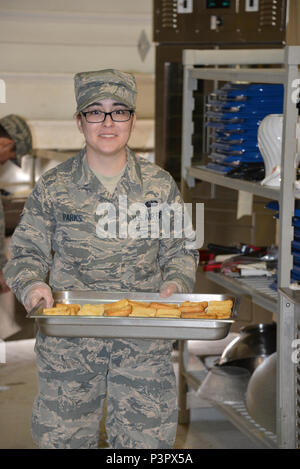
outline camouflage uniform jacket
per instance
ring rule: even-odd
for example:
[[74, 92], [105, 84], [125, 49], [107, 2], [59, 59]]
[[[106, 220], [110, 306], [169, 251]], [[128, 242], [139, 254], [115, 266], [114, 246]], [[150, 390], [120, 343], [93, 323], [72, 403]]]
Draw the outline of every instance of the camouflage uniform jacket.
[[0, 271], [2, 270], [6, 262], [5, 245], [5, 222], [3, 206], [1, 196], [0, 197]]
[[100, 203], [109, 203], [118, 207], [120, 195], [127, 196], [128, 205], [137, 202], [148, 203], [153, 200], [161, 202], [183, 202], [175, 182], [167, 172], [143, 158], [138, 157], [127, 147], [127, 167], [113, 194], [108, 193], [88, 166], [84, 149], [74, 157], [48, 171], [40, 178], [25, 205], [20, 222], [13, 235], [10, 246], [11, 258], [4, 269], [5, 280], [20, 301], [22, 297], [22, 291], [34, 282], [47, 281], [53, 290], [143, 291], [154, 292], [158, 291], [163, 281], [176, 280], [182, 287], [182, 292], [192, 292], [198, 260], [198, 250], [186, 249], [184, 239], [168, 239], [98, 238], [96, 229], [99, 218], [96, 210]]

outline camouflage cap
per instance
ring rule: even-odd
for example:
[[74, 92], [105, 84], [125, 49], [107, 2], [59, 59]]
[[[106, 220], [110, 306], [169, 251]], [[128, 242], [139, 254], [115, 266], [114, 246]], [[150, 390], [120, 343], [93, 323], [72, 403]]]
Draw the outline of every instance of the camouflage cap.
[[107, 98], [115, 99], [129, 107], [131, 109], [135, 109], [136, 105], [136, 96], [137, 94], [136, 81], [133, 75], [113, 69], [105, 69], [105, 70], [85, 72], [77, 73], [74, 78], [75, 86], [75, 93], [77, 105], [77, 114], [88, 106], [97, 101]]
[[15, 143], [16, 147], [16, 160], [13, 161], [19, 166], [21, 166], [21, 157], [31, 152], [32, 148], [32, 137], [30, 129], [28, 125], [24, 119], [18, 115], [10, 114], [0, 119], [0, 124], [6, 131], [10, 137]]

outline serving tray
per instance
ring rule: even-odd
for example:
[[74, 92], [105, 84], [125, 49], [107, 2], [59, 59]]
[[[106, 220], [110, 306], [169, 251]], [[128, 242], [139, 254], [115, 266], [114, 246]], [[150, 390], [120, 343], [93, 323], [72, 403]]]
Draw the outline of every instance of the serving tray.
[[237, 318], [239, 302], [239, 297], [233, 295], [213, 294], [175, 294], [165, 299], [161, 298], [159, 293], [127, 292], [115, 292], [77, 291], [62, 291], [53, 293], [55, 303], [97, 304], [102, 303], [109, 303], [123, 299], [147, 302], [171, 303], [176, 305], [185, 301], [199, 302], [204, 301], [220, 301], [232, 299], [233, 303], [231, 319], [197, 319], [138, 317], [75, 316], [55, 316], [43, 315], [43, 303], [39, 304], [38, 308], [34, 308], [26, 317], [35, 319], [40, 330], [44, 335], [60, 337], [138, 338], [151, 339], [165, 339], [216, 340], [226, 338], [232, 324]]

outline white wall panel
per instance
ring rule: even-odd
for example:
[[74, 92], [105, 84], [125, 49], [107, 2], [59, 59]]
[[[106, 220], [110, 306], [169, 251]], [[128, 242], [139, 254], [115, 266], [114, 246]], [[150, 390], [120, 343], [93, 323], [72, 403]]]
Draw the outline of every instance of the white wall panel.
[[[6, 86], [6, 104], [0, 104], [0, 117], [12, 113], [20, 114], [29, 119], [37, 120], [41, 119], [64, 120], [68, 120], [72, 119], [76, 106], [75, 102], [73, 74], [54, 74], [4, 73], [0, 76], [5, 80]], [[145, 74], [135, 73], [138, 91], [137, 106], [137, 115], [139, 119], [153, 119], [154, 113], [154, 76], [151, 74]]]
[[[152, 41], [152, 0], [84, 0], [0, 0], [0, 79], [4, 80], [6, 85], [6, 104], [0, 104], [0, 117], [9, 113], [18, 113], [30, 119], [67, 120], [71, 119], [75, 108], [73, 84], [73, 76], [76, 72], [106, 68], [118, 68], [125, 71], [131, 71], [137, 75], [139, 92], [137, 112], [140, 118], [153, 119], [154, 113], [154, 86], [155, 50]], [[146, 32], [151, 47], [143, 62], [138, 51], [138, 43], [142, 31]]]
[[100, 65], [142, 72], [152, 73], [154, 69], [154, 51], [152, 46], [144, 62], [138, 52], [138, 42], [141, 34], [144, 30], [151, 43], [151, 15], [134, 13], [130, 14], [124, 9], [116, 13], [87, 13], [86, 11], [78, 12], [17, 11], [3, 10], [0, 2], [0, 72], [51, 72], [55, 73], [74, 72], [85, 69], [95, 69]]
[[16, 11], [20, 10], [27, 11], [45, 11], [80, 12], [93, 13], [97, 12], [104, 13], [106, 12], [119, 14], [123, 12], [132, 13], [144, 13], [150, 15], [152, 10], [152, 0], [84, 0], [86, 1], [80, 0], [1, 0], [1, 9], [5, 10]]
[[31, 15], [17, 14], [12, 15], [0, 10], [0, 42], [3, 44], [16, 43], [20, 42], [28, 44], [55, 44], [80, 46], [85, 45], [124, 46], [136, 46], [142, 29], [146, 31], [149, 38], [151, 38], [151, 24], [148, 18], [144, 15], [129, 15], [119, 16], [111, 14], [95, 15], [79, 15], [39, 14]]
[[96, 46], [27, 44], [9, 44], [0, 44], [0, 53], [1, 61], [0, 78], [4, 77], [2, 72], [15, 72], [70, 73], [74, 73], [82, 71], [109, 68], [117, 68], [124, 71], [129, 71], [149, 73], [153, 73], [154, 63], [154, 50], [150, 51], [144, 62], [142, 62], [136, 46], [104, 46], [100, 45]]

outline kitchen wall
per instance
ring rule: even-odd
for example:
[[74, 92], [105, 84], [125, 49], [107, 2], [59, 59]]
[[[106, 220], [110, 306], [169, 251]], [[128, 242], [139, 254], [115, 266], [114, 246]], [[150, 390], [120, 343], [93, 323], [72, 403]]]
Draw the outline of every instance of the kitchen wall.
[[[154, 118], [154, 74], [155, 50], [152, 41], [152, 0], [84, 0], [0, 0], [0, 79], [4, 80], [6, 87], [6, 104], [0, 103], [0, 117], [9, 113], [18, 113], [29, 119], [37, 120], [42, 119], [71, 120], [74, 112], [73, 74], [80, 71], [114, 67], [126, 71], [130, 71], [136, 74], [140, 93], [138, 103], [138, 117], [143, 118]], [[145, 56], [140, 56], [141, 49]]]

